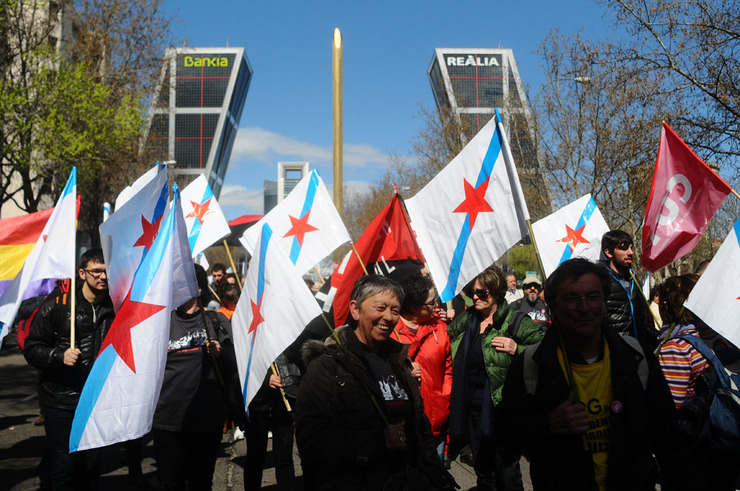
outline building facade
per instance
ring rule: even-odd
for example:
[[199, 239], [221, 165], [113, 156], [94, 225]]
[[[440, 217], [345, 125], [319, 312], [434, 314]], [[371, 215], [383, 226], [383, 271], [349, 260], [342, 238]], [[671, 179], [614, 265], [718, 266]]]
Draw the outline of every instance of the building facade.
[[179, 185], [183, 187], [201, 174], [205, 175], [216, 197], [220, 194], [253, 72], [244, 48], [175, 48], [167, 51], [160, 81], [149, 119], [145, 150], [147, 157], [156, 160], [175, 161], [171, 168]]
[[494, 115], [495, 109], [499, 108], [523, 189], [533, 219], [544, 217], [552, 211], [544, 175], [540, 171], [539, 157], [534, 138], [534, 123], [512, 49], [458, 49], [438, 48], [435, 53], [428, 69], [428, 74], [437, 107], [449, 110], [458, 117], [464, 130], [461, 136], [464, 143], [468, 143]]

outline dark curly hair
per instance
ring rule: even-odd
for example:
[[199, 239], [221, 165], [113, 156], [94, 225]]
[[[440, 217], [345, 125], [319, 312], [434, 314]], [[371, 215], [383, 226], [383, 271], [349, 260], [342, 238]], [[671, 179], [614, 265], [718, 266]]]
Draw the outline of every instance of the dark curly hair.
[[406, 314], [411, 313], [411, 309], [415, 307], [420, 307], [425, 303], [430, 290], [434, 285], [430, 279], [419, 274], [415, 274], [405, 278], [401, 283], [404, 293], [404, 299], [400, 310], [401, 314]]
[[699, 278], [698, 274], [692, 273], [684, 275], [669, 277], [661, 284], [658, 292], [659, 298], [659, 307], [661, 318], [664, 324], [676, 322], [678, 324], [688, 324], [693, 323], [697, 320], [693, 313], [685, 309], [681, 312], [682, 307]]

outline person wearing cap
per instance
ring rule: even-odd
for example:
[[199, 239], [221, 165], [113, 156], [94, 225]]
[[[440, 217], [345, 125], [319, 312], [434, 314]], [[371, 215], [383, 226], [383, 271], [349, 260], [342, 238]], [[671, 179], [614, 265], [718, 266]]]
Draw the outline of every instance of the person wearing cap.
[[524, 313], [534, 320], [538, 325], [545, 326], [549, 325], [549, 315], [546, 303], [541, 297], [542, 287], [542, 283], [537, 274], [530, 272], [524, 277], [523, 286], [524, 297], [513, 302], [511, 307]]

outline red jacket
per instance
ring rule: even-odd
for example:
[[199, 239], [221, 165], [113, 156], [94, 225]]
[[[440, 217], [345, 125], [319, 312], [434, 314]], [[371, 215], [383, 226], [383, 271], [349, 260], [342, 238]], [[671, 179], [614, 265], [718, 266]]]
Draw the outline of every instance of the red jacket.
[[415, 334], [400, 318], [392, 337], [409, 346], [409, 355], [412, 361], [419, 364], [422, 372], [420, 388], [420, 392], [424, 403], [424, 411], [430, 421], [434, 435], [446, 434], [446, 427], [449, 414], [450, 399], [452, 383], [452, 364], [450, 342], [446, 324], [442, 321], [435, 318], [421, 325]]

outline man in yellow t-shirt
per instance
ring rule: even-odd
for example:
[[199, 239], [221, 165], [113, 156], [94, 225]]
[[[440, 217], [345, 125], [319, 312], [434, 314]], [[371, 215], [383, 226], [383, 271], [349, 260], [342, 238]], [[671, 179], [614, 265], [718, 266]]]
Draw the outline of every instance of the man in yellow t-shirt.
[[514, 360], [506, 380], [496, 418], [496, 433], [511, 456], [523, 454], [530, 460], [530, 476], [535, 490], [549, 489], [592, 490], [654, 489], [656, 477], [653, 455], [657, 458], [663, 477], [662, 484], [673, 489], [703, 489], [696, 479], [694, 463], [688, 461], [688, 447], [678, 430], [675, 411], [667, 385], [655, 357], [634, 339], [620, 336], [604, 325], [609, 278], [603, 268], [584, 259], [577, 258], [565, 262], [550, 276], [545, 287], [546, 301], [551, 311], [552, 326], [539, 344], [531, 346]]

